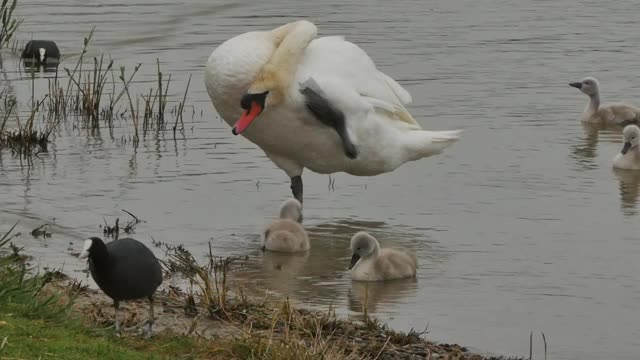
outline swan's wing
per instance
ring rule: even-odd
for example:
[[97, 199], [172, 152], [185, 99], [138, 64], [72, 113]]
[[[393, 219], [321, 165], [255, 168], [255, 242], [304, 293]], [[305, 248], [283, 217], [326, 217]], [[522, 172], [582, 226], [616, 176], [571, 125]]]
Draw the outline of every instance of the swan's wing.
[[379, 73], [387, 84], [393, 91], [394, 93], [403, 104], [408, 104], [412, 102], [412, 98], [408, 91], [405, 89], [398, 83], [393, 79], [387, 75], [381, 72]]
[[[342, 86], [359, 94], [365, 102], [369, 104], [377, 111], [383, 112], [390, 121], [399, 121], [416, 128], [421, 128], [417, 122], [406, 109], [404, 105], [411, 102], [411, 96], [404, 88], [389, 76], [379, 71], [369, 56], [355, 44], [345, 41], [343, 37], [333, 36], [320, 38], [312, 41], [308, 47], [303, 60], [299, 67], [297, 75], [299, 79], [315, 78], [317, 80], [330, 78], [339, 80]], [[325, 92], [329, 91], [322, 84]], [[327, 96], [333, 97], [331, 93]]]

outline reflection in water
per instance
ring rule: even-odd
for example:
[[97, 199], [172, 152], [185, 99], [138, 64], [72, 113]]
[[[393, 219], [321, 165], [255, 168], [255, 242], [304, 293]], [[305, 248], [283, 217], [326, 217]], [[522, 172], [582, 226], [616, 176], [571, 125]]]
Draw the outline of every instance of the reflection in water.
[[15, 90], [12, 83], [8, 77], [7, 71], [3, 64], [3, 59], [1, 51], [0, 54], [0, 105], [0, 121], [4, 121], [7, 109], [6, 108], [7, 102], [4, 102], [10, 98], [15, 97]]
[[26, 74], [37, 73], [54, 73], [58, 71], [58, 64], [39, 64], [32, 62], [25, 62], [27, 61], [23, 62], [23, 66]]
[[[311, 248], [308, 253], [294, 254], [255, 251], [256, 255], [249, 258], [245, 271], [234, 275], [234, 280], [243, 286], [253, 286], [257, 288], [264, 288], [308, 305], [339, 305], [347, 295], [348, 309], [361, 313], [365, 298], [371, 313], [382, 307], [387, 313], [397, 311], [402, 301], [415, 295], [418, 283], [416, 279], [410, 279], [366, 284], [361, 282], [352, 282], [348, 268], [351, 255], [349, 245], [351, 236], [361, 230], [372, 231], [383, 245], [417, 253], [422, 262], [426, 265], [446, 262], [450, 254], [444, 251], [435, 251], [437, 244], [424, 240], [417, 234], [394, 232], [393, 228], [382, 222], [343, 219], [335, 222], [322, 223], [307, 227], [310, 236]], [[367, 285], [369, 294], [365, 295]], [[256, 241], [256, 249], [260, 246]]]
[[285, 295], [289, 295], [293, 293], [299, 285], [298, 279], [305, 267], [309, 256], [308, 252], [297, 254], [289, 254], [266, 251], [263, 255], [262, 260], [262, 273], [264, 276], [265, 285], [270, 289]]
[[387, 228], [391, 229], [385, 222], [379, 221], [367, 221], [355, 219], [337, 219], [334, 221], [315, 225], [312, 229], [308, 230], [320, 234], [344, 237], [350, 238], [359, 231], [377, 231]]
[[347, 267], [348, 263], [349, 251], [346, 240], [336, 237], [327, 237], [310, 232], [311, 251], [301, 254], [284, 254], [266, 251], [260, 255], [250, 258], [246, 272], [238, 274], [235, 279], [245, 284], [257, 284], [257, 287], [263, 287], [276, 292], [284, 296], [288, 296], [298, 300], [309, 301], [310, 303], [335, 305], [335, 301], [344, 291], [344, 283], [348, 277]]
[[380, 312], [379, 305], [391, 305], [401, 303], [402, 300], [414, 295], [418, 286], [418, 282], [416, 278], [411, 278], [392, 281], [378, 282], [373, 282], [353, 281], [348, 293], [348, 305], [350, 310], [364, 315], [365, 307], [367, 312]]
[[[179, 145], [169, 133], [145, 128], [137, 151], [128, 143], [134, 131], [131, 120], [115, 120], [113, 129], [90, 129], [73, 116], [60, 122], [48, 154], [41, 154], [29, 172], [10, 152], [0, 150], [0, 232], [21, 218], [20, 231], [26, 234], [44, 222], [55, 223], [45, 244], [29, 235], [15, 240], [42, 264], [74, 271], [86, 266], [68, 254], [70, 244], [75, 249], [107, 219], [121, 216], [123, 207], [147, 220], [136, 227], [136, 238], [183, 244], [197, 255], [206, 253], [209, 238], [218, 256], [251, 254], [244, 270], [237, 273], [255, 288], [271, 288], [311, 306], [334, 305], [339, 314], [361, 308], [362, 290], [349, 277], [349, 239], [357, 230], [368, 230], [385, 246], [408, 250], [420, 258], [417, 284], [370, 284], [371, 315], [387, 317], [393, 327], [407, 330], [430, 321], [433, 339], [522, 354], [528, 348], [522, 341], [533, 326], [552, 335], [561, 346], [549, 347], [550, 359], [637, 359], [638, 325], [629, 314], [639, 312], [638, 241], [596, 241], [604, 237], [634, 239], [640, 228], [638, 221], [621, 221], [619, 197], [626, 212], [635, 214], [638, 198], [637, 174], [619, 171], [620, 192], [611, 176], [610, 161], [621, 146], [620, 130], [583, 125], [576, 119], [585, 101], [560, 79], [583, 78], [585, 69], [607, 82], [607, 98], [633, 101], [635, 82], [629, 76], [637, 67], [637, 54], [627, 48], [638, 36], [628, 26], [637, 23], [634, 1], [609, 2], [606, 8], [618, 21], [593, 22], [599, 3], [567, 1], [508, 2], [496, 0], [431, 2], [428, 10], [421, 1], [380, 2], [371, 7], [364, 1], [295, 2], [290, 0], [259, 2], [190, 1], [188, 8], [177, 2], [142, 0], [131, 3], [108, 0], [80, 5], [74, 0], [20, 2], [21, 42], [39, 34], [56, 40], [65, 56], [61, 67], [74, 68], [90, 23], [98, 26], [83, 68], [90, 75], [93, 57], [103, 53], [128, 70], [143, 63], [131, 89], [132, 94], [146, 93], [157, 80], [157, 59], [171, 80], [170, 97], [181, 97], [189, 75], [193, 74], [185, 111], [185, 136]], [[260, 252], [259, 224], [288, 195], [281, 173], [254, 144], [230, 134], [230, 128], [217, 117], [200, 76], [211, 50], [232, 36], [252, 30], [271, 29], [291, 19], [314, 18], [320, 35], [345, 35], [374, 57], [377, 66], [398, 80], [414, 97], [409, 109], [422, 126], [429, 129], [464, 128], [469, 130], [452, 151], [371, 179], [336, 174], [339, 186], [327, 192], [325, 176], [309, 174], [305, 225], [310, 232], [311, 250], [306, 256], [284, 258]], [[56, 73], [36, 73], [35, 88], [20, 58], [4, 49], [0, 66], [0, 87], [18, 99], [22, 118], [28, 118], [32, 88], [36, 99], [43, 99]], [[576, 297], [531, 296], [551, 290]], [[128, 119], [128, 103], [120, 101], [117, 112]], [[17, 127], [13, 115], [6, 127]], [[66, 82], [64, 69], [56, 75]]]
[[636, 208], [640, 191], [640, 171], [634, 170], [619, 169], [613, 168], [613, 171], [619, 182], [619, 187], [621, 203], [621, 209], [625, 215], [634, 215], [638, 213]]
[[[608, 125], [587, 123], [581, 122], [584, 132], [584, 138], [572, 146], [573, 150], [573, 157], [578, 161], [578, 165], [584, 170], [589, 170], [596, 169], [597, 166], [594, 160], [597, 158], [597, 146], [600, 140], [607, 142], [618, 142], [622, 127], [617, 125]], [[600, 134], [603, 133], [602, 139], [600, 139]]]

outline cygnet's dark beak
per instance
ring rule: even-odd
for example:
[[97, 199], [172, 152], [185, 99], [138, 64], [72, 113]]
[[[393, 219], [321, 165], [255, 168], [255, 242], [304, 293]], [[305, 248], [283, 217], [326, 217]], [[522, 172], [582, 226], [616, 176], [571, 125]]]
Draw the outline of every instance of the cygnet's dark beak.
[[574, 83], [569, 83], [569, 85], [578, 89], [581, 89], [582, 87], [582, 83], [580, 82], [572, 82]]
[[360, 256], [354, 253], [351, 259], [350, 265], [349, 265], [348, 269], [351, 270], [359, 260], [360, 258]]
[[621, 154], [626, 154], [631, 147], [631, 142], [627, 141], [625, 141], [623, 147], [621, 151]]

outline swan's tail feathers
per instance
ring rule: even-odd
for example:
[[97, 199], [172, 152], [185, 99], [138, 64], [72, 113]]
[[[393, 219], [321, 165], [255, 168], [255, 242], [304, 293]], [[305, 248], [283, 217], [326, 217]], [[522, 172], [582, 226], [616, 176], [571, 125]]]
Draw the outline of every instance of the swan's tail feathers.
[[418, 148], [419, 151], [417, 152], [418, 158], [430, 156], [438, 154], [451, 145], [460, 139], [462, 130], [450, 130], [446, 131], [417, 131], [420, 135], [420, 142], [415, 144]]
[[432, 134], [434, 143], [435, 142], [454, 142], [458, 140], [459, 140], [462, 130], [449, 130], [445, 131], [428, 131]]

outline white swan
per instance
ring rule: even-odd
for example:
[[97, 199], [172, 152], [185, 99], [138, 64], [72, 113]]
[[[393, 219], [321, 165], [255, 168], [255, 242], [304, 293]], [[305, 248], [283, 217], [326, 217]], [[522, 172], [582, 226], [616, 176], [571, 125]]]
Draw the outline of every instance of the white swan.
[[264, 233], [264, 242], [263, 249], [272, 251], [283, 252], [301, 252], [309, 250], [310, 245], [307, 233], [301, 224], [302, 218], [302, 205], [295, 199], [289, 199], [282, 204], [280, 210], [280, 218], [271, 223]]
[[619, 169], [640, 170], [640, 147], [638, 146], [640, 137], [640, 128], [635, 125], [627, 125], [623, 131], [623, 137], [624, 143], [621, 152], [616, 155], [613, 161], [613, 167]]
[[352, 257], [349, 268], [351, 271], [352, 279], [359, 281], [380, 281], [416, 277], [417, 261], [416, 257], [407, 253], [397, 250], [389, 248], [381, 249], [377, 240], [368, 233], [361, 231], [354, 235], [351, 240]]
[[583, 93], [589, 96], [590, 100], [582, 115], [581, 120], [584, 122], [607, 124], [605, 125], [622, 124], [640, 121], [640, 108], [624, 103], [616, 103], [600, 104], [599, 84], [598, 80], [593, 77], [588, 77], [578, 82], [570, 83], [569, 85], [578, 89]]
[[304, 167], [321, 174], [344, 172], [359, 176], [370, 176], [392, 171], [406, 162], [437, 154], [459, 138], [459, 131], [424, 131], [404, 106], [412, 100], [410, 94], [391, 78], [378, 70], [373, 62], [362, 49], [338, 36], [316, 38], [317, 27], [305, 20], [290, 23], [269, 31], [253, 31], [233, 37], [216, 48], [208, 59], [205, 72], [205, 84], [214, 106], [220, 115], [233, 129], [233, 134], [241, 134], [260, 147], [273, 162], [291, 177], [291, 188], [295, 197], [302, 203], [302, 174]]

